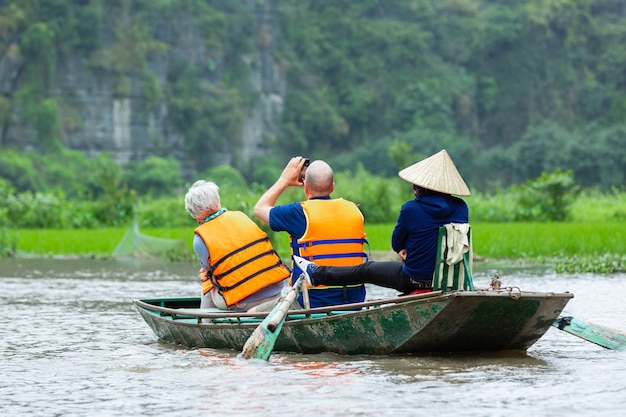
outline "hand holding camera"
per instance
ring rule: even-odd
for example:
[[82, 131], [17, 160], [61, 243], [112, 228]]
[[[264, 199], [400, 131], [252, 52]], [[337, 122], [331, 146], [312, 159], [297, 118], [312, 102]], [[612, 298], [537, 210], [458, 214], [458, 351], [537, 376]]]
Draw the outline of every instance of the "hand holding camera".
[[310, 159], [308, 158], [304, 158], [304, 164], [302, 168], [298, 177], [298, 181], [302, 183], [304, 181], [305, 177], [306, 171], [310, 163]]

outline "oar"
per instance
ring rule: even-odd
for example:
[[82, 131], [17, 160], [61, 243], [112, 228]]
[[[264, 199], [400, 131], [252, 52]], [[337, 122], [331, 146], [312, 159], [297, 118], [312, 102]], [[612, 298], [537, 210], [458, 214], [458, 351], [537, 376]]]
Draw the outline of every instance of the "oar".
[[268, 360], [277, 338], [281, 330], [290, 306], [295, 300], [305, 279], [304, 274], [301, 274], [291, 289], [285, 296], [282, 302], [276, 305], [272, 311], [267, 316], [257, 327], [247, 340], [240, 355], [243, 359], [259, 359]]
[[607, 349], [616, 350], [626, 350], [626, 334], [619, 331], [595, 324], [584, 322], [573, 317], [559, 317], [552, 325], [560, 330], [564, 331], [590, 342], [594, 343]]

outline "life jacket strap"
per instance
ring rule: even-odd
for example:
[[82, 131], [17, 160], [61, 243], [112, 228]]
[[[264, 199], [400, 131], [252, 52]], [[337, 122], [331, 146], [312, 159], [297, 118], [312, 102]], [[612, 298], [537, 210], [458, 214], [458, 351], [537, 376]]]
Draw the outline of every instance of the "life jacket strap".
[[323, 259], [331, 259], [354, 258], [365, 258], [366, 262], [369, 258], [366, 252], [354, 252], [353, 253], [331, 254], [322, 254], [310, 256], [304, 256], [304, 258], [312, 262]]
[[332, 239], [316, 240], [307, 242], [299, 243], [296, 241], [291, 241], [291, 248], [302, 248], [320, 245], [331, 244], [366, 244], [369, 246], [367, 239], [361, 238], [349, 238], [351, 239], [345, 238], [347, 239]]
[[230, 286], [224, 286], [219, 284], [219, 279], [227, 274], [222, 274], [218, 277], [216, 276], [212, 277], [211, 281], [216, 288], [217, 288], [220, 293], [231, 290], [256, 277], [257, 276], [277, 267], [279, 267], [284, 264], [280, 258], [277, 262], [259, 270], [251, 274], [239, 281], [235, 284]]
[[247, 249], [253, 246], [270, 240], [268, 236], [261, 238], [251, 242], [229, 253], [224, 256], [213, 265], [214, 269], [218, 269], [216, 268], [223, 262], [234, 255]]

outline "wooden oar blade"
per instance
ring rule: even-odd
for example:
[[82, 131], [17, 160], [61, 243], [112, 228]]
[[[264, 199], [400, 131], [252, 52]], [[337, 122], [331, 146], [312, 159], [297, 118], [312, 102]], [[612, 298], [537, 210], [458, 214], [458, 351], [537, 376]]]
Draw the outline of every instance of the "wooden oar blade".
[[290, 291], [285, 296], [283, 300], [274, 307], [274, 308], [252, 333], [246, 342], [239, 356], [245, 359], [259, 359], [268, 360], [287, 315], [290, 306], [295, 300], [304, 281], [304, 277], [300, 276]]
[[564, 331], [578, 337], [608, 349], [615, 350], [626, 350], [626, 334], [614, 329], [612, 329], [599, 325], [582, 321], [573, 317], [559, 317], [552, 325], [560, 330]]
[[254, 331], [248, 339], [245, 344], [240, 355], [243, 359], [258, 359], [267, 360], [269, 357], [274, 346], [278, 333], [272, 332], [267, 328], [266, 318]]

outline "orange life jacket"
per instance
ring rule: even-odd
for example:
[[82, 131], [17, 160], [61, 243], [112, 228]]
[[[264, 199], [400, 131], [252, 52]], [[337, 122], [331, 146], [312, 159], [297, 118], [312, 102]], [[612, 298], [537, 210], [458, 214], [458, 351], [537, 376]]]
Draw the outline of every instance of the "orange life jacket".
[[228, 211], [195, 228], [195, 233], [201, 237], [209, 251], [208, 263], [212, 270], [201, 278], [203, 294], [207, 294], [213, 287], [217, 288], [228, 306], [235, 304], [259, 290], [271, 284], [279, 282], [289, 277], [291, 273], [274, 250], [268, 237], [247, 215], [239, 211]]
[[[301, 202], [305, 216], [307, 225], [303, 236], [295, 242], [291, 242], [292, 252], [319, 265], [330, 266], [348, 266], [362, 264], [368, 257], [364, 250], [364, 245], [367, 241], [364, 229], [364, 220], [362, 214], [356, 205], [352, 202], [340, 198], [329, 200], [315, 199]], [[324, 286], [316, 286], [315, 289], [324, 288]], [[354, 287], [363, 285], [362, 284], [348, 286]]]

